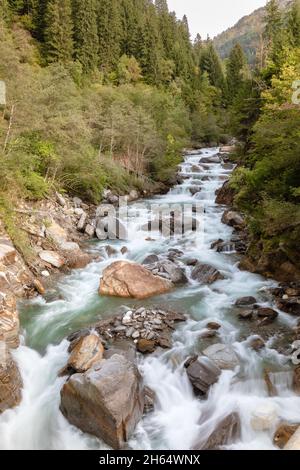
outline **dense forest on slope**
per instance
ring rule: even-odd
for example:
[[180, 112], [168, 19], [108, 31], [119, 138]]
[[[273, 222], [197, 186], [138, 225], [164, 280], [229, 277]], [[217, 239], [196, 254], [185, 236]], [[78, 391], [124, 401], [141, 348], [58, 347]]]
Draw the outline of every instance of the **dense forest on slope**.
[[191, 43], [187, 18], [180, 20], [168, 10], [167, 0], [64, 0], [0, 0], [0, 79], [6, 83], [7, 98], [0, 123], [0, 209], [7, 226], [15, 227], [12, 208], [23, 198], [35, 200], [46, 197], [55, 189], [96, 203], [101, 201], [104, 187], [123, 195], [132, 188], [143, 189], [159, 183], [171, 184], [185, 145], [218, 145], [235, 136], [241, 143], [238, 158], [241, 165], [231, 181], [237, 192], [235, 204], [248, 214], [253, 240], [253, 249], [265, 253], [281, 253], [283, 258], [293, 258], [299, 238], [299, 118], [299, 103], [292, 103], [293, 83], [300, 78], [300, 23], [299, 0], [292, 1], [290, 7], [283, 12], [277, 0], [269, 0], [265, 13], [262, 39], [264, 52], [255, 70], [251, 71], [241, 45], [235, 43], [226, 61], [222, 62], [211, 40], [202, 41], [199, 35]]
[[[236, 190], [235, 204], [247, 214], [252, 237], [252, 241], [249, 251], [250, 258], [259, 260], [258, 269], [264, 272], [277, 272], [280, 278], [299, 276], [300, 268], [299, 244], [300, 234], [300, 103], [299, 83], [300, 75], [300, 2], [295, 0], [288, 12], [282, 13], [276, 0], [272, 0], [267, 4], [266, 25], [264, 33], [267, 54], [263, 67], [247, 79], [243, 79], [235, 90], [236, 94], [231, 106], [231, 128], [241, 143], [238, 158], [241, 165], [235, 173], [231, 184]], [[285, 272], [278, 273], [279, 266]]]
[[[234, 26], [223, 32], [214, 38], [214, 43], [222, 59], [227, 59], [233, 46], [238, 43], [241, 45], [249, 63], [253, 66], [259, 60], [259, 56], [263, 51], [264, 46], [263, 35], [265, 24], [265, 6], [256, 10], [251, 14], [240, 19]], [[278, 0], [278, 4], [280, 8], [285, 9], [292, 3], [292, 0]]]

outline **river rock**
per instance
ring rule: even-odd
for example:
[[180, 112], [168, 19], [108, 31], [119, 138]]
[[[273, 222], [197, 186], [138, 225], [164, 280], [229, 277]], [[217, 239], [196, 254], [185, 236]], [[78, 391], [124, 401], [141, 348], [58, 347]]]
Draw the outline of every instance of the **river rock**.
[[251, 296], [245, 296], [247, 297], [242, 297], [236, 300], [235, 305], [235, 306], [240, 307], [248, 306], [252, 306], [257, 302], [255, 298]]
[[221, 326], [219, 323], [215, 322], [209, 322], [206, 326], [206, 328], [213, 330], [218, 330], [222, 327]]
[[156, 347], [156, 343], [154, 340], [144, 339], [139, 339], [139, 340], [137, 344], [137, 350], [143, 354], [152, 353], [155, 351]]
[[218, 280], [220, 280], [224, 279], [224, 278], [220, 272], [215, 268], [209, 265], [198, 262], [195, 267], [192, 271], [192, 279], [200, 282], [203, 284], [211, 284]]
[[207, 164], [212, 164], [221, 163], [220, 157], [216, 155], [215, 156], [205, 157], [201, 158], [200, 163]]
[[194, 445], [194, 450], [218, 450], [223, 446], [228, 445], [239, 439], [241, 435], [241, 426], [240, 419], [238, 413], [233, 412], [226, 417], [219, 423], [214, 431], [210, 435], [204, 443], [202, 439], [201, 442], [195, 446]]
[[158, 276], [154, 276], [151, 272], [140, 265], [135, 263], [130, 263], [126, 261], [118, 261], [113, 263], [104, 270], [100, 283], [100, 287], [99, 291], [100, 295], [117, 296], [117, 297], [143, 299], [156, 295], [159, 295], [167, 292], [171, 290], [173, 285], [170, 281], [164, 279]]
[[131, 190], [128, 196], [128, 202], [131, 202], [136, 200], [139, 199], [140, 196], [138, 191], [136, 190]]
[[144, 413], [146, 414], [153, 411], [154, 409], [155, 404], [156, 396], [155, 392], [149, 387], [144, 387]]
[[66, 205], [66, 200], [60, 193], [56, 192], [56, 198], [57, 202], [60, 206], [65, 207]]
[[232, 227], [236, 229], [237, 230], [241, 230], [244, 228], [245, 224], [244, 218], [237, 212], [229, 210], [228, 210], [224, 212], [222, 219], [222, 223], [223, 223]]
[[58, 252], [46, 250], [44, 250], [39, 253], [39, 256], [42, 260], [56, 268], [60, 269], [64, 266], [66, 261], [65, 260]]
[[237, 313], [238, 313], [238, 317], [242, 320], [251, 320], [253, 318], [253, 314], [254, 314], [253, 310], [249, 309], [240, 309], [240, 307]]
[[83, 212], [78, 222], [77, 226], [77, 230], [81, 232], [85, 232], [84, 231], [87, 225], [87, 214], [84, 212]]
[[276, 319], [278, 316], [278, 312], [270, 308], [259, 307], [256, 311], [258, 317], [263, 319], [263, 324], [266, 324], [271, 323], [276, 320]]
[[19, 340], [19, 331], [20, 327], [18, 311], [14, 310], [10, 311], [4, 309], [0, 314], [0, 341], [3, 340], [7, 345], [11, 349], [17, 349], [20, 343]]
[[231, 370], [236, 368], [239, 364], [239, 360], [234, 350], [230, 345], [222, 344], [215, 344], [210, 346], [203, 351], [203, 354], [213, 361], [220, 369], [226, 369]]
[[217, 197], [216, 198], [216, 203], [222, 205], [227, 205], [229, 206], [233, 204], [235, 194], [235, 190], [230, 187], [230, 183], [229, 181], [225, 181], [222, 187], [223, 188], [218, 189], [216, 193]]
[[198, 394], [205, 396], [208, 392], [210, 387], [218, 381], [221, 374], [220, 368], [212, 361], [206, 357], [195, 357], [188, 360], [185, 365], [187, 374], [195, 392]]
[[74, 250], [76, 251], [64, 252], [63, 254], [66, 261], [66, 265], [71, 269], [82, 269], [86, 267], [92, 260], [93, 258], [91, 255], [80, 250]]
[[278, 419], [278, 415], [276, 406], [271, 403], [266, 402], [260, 406], [252, 413], [251, 424], [252, 428], [256, 431], [266, 431], [272, 429], [276, 423]]
[[294, 369], [293, 378], [293, 388], [295, 392], [299, 395], [300, 395], [300, 366], [298, 366]]
[[265, 342], [261, 339], [263, 338], [254, 338], [250, 340], [249, 345], [251, 348], [257, 352], [264, 348], [265, 346]]
[[95, 235], [95, 225], [94, 225], [90, 223], [88, 223], [85, 228], [85, 233], [91, 238], [93, 238]]
[[8, 241], [7, 243], [1, 242], [0, 245], [0, 263], [6, 265], [12, 264], [15, 262], [17, 254], [15, 249]]
[[164, 261], [159, 261], [153, 264], [148, 266], [148, 268], [154, 275], [157, 271], [159, 275], [169, 280], [174, 284], [184, 284], [188, 282], [188, 280], [185, 274], [185, 270], [174, 262], [170, 260], [162, 260]]
[[18, 368], [9, 351], [7, 344], [0, 340], [0, 414], [7, 410], [16, 406], [20, 403], [21, 399], [22, 384], [22, 380]]
[[40, 280], [36, 279], [34, 279], [33, 282], [33, 286], [39, 294], [43, 296], [43, 294], [44, 296], [46, 291], [44, 286]]
[[282, 310], [283, 312], [291, 314], [291, 315], [300, 316], [300, 298], [298, 297], [293, 297], [285, 299], [280, 299], [276, 302], [278, 309]]
[[144, 260], [142, 264], [145, 265], [149, 265], [159, 262], [159, 258], [158, 255], [154, 254], [151, 254], [147, 256]]
[[201, 187], [193, 186], [194, 187], [190, 187], [189, 190], [190, 192], [193, 196], [200, 192], [201, 192]]
[[107, 360], [100, 362], [83, 374], [74, 374], [64, 386], [61, 392], [61, 411], [69, 422], [83, 431], [96, 436], [115, 449], [122, 449], [130, 438], [143, 414], [144, 402], [140, 376], [136, 366], [120, 355], [115, 354]]
[[300, 428], [299, 426], [296, 432], [295, 432], [287, 443], [284, 448], [284, 450], [294, 451], [296, 450], [300, 450]]
[[68, 361], [67, 368], [74, 373], [76, 372], [81, 373], [86, 371], [92, 367], [96, 363], [102, 360], [104, 351], [104, 348], [97, 334], [90, 334], [81, 338], [80, 339], [72, 351], [70, 357]]
[[287, 423], [284, 423], [279, 426], [274, 435], [273, 440], [274, 445], [275, 445], [281, 449], [283, 449], [295, 433], [299, 427], [299, 424], [295, 424], [295, 425]]

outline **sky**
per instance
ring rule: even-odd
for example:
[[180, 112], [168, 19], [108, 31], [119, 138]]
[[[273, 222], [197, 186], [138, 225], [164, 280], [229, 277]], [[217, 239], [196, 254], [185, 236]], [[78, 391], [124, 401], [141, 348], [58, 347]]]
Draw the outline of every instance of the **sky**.
[[235, 24], [242, 17], [251, 13], [256, 9], [265, 5], [267, 0], [168, 0], [169, 8], [171, 11], [175, 11], [180, 19], [185, 13], [188, 17], [192, 38], [199, 32], [204, 40], [208, 35], [212, 38]]

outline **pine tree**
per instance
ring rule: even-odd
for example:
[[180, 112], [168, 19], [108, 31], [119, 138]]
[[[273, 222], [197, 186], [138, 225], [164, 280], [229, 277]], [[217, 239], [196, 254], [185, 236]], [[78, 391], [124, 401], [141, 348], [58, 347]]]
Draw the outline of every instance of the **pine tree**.
[[98, 53], [99, 45], [97, 25], [96, 3], [95, 0], [73, 0], [73, 11], [74, 33], [75, 57], [82, 65], [84, 73], [88, 73], [94, 70], [98, 64]]
[[98, 61], [101, 69], [108, 71], [110, 71], [116, 67], [119, 61], [121, 54], [121, 42], [123, 33], [122, 29], [121, 14], [121, 8], [118, 0], [98, 0], [97, 5], [97, 23], [98, 29], [99, 51], [99, 56]]
[[51, 0], [48, 4], [45, 16], [45, 25], [46, 25], [44, 33], [46, 55], [48, 62], [61, 62], [65, 63], [72, 60], [73, 48], [73, 30], [72, 15], [71, 0], [66, 0], [62, 1], [58, 0]]
[[300, 0], [294, 0], [291, 9], [288, 14], [288, 19], [287, 24], [288, 30], [289, 42], [292, 47], [300, 47]]
[[221, 62], [219, 57], [211, 40], [208, 40], [206, 47], [204, 48], [200, 62], [200, 67], [202, 72], [207, 72], [211, 85], [222, 90], [224, 92], [226, 87], [225, 86], [225, 80]]
[[283, 20], [281, 12], [277, 0], [271, 0], [267, 3], [266, 10], [266, 18], [265, 16], [266, 25], [264, 33], [264, 36], [267, 43], [268, 53], [269, 58], [276, 64], [278, 61], [278, 57], [282, 49], [284, 39], [283, 32]]
[[232, 49], [230, 53], [228, 61], [226, 66], [227, 76], [227, 87], [228, 101], [231, 102], [235, 97], [238, 93], [243, 80], [242, 73], [243, 69], [246, 64], [246, 59], [242, 48], [240, 44], [236, 44]]

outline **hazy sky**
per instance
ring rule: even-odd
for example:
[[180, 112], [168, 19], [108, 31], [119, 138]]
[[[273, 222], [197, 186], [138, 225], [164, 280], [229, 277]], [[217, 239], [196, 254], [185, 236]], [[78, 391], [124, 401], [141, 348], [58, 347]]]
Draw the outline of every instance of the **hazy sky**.
[[189, 22], [191, 33], [193, 37], [199, 32], [204, 40], [208, 34], [213, 37], [232, 26], [242, 17], [250, 13], [256, 9], [266, 4], [266, 0], [168, 0], [170, 11], [176, 11], [178, 17], [182, 17], [185, 13], [187, 15]]

